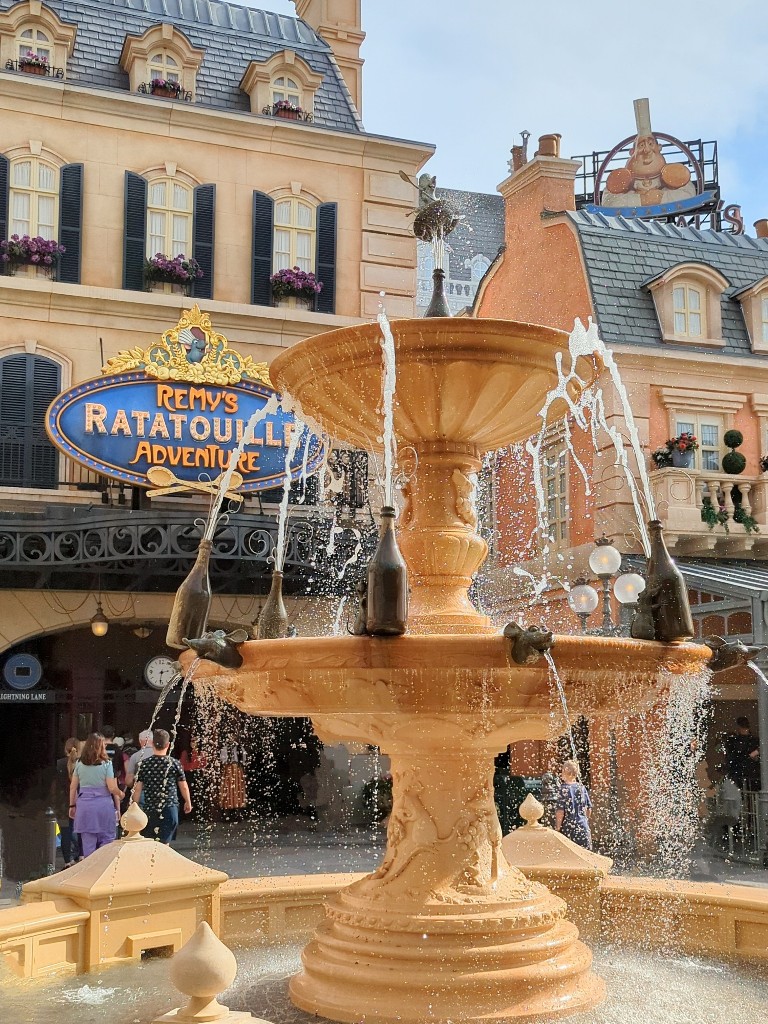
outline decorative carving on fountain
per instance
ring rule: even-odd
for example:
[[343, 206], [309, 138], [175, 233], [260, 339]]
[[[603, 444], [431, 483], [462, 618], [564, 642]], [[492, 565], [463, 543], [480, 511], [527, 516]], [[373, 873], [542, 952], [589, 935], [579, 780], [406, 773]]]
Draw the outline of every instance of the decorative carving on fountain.
[[461, 520], [473, 529], [476, 529], [478, 521], [476, 509], [477, 475], [464, 473], [461, 469], [457, 468], [453, 470], [452, 479], [456, 493], [456, 513]]

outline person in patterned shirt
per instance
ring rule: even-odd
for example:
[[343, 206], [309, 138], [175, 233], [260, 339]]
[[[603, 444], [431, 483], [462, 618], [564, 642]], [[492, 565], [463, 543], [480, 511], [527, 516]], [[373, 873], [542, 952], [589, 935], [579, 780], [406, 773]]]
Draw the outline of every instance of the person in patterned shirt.
[[178, 760], [169, 756], [170, 736], [165, 729], [154, 729], [152, 740], [152, 755], [139, 762], [131, 802], [137, 802], [143, 796], [143, 808], [148, 818], [148, 823], [142, 833], [145, 837], [155, 839], [168, 845], [176, 836], [179, 820], [179, 794], [182, 798], [185, 815], [191, 813], [192, 806], [189, 789], [183, 768]]

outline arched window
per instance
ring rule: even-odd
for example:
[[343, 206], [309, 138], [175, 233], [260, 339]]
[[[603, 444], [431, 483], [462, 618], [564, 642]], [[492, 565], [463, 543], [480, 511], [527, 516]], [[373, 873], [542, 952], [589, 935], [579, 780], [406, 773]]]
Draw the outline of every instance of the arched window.
[[48, 35], [37, 27], [24, 26], [17, 34], [17, 59], [22, 60], [30, 52], [36, 53], [40, 58], [44, 57], [51, 64], [53, 63], [52, 56], [52, 44]]
[[58, 363], [41, 356], [29, 354], [16, 354], [0, 359], [0, 486], [54, 488], [58, 485], [58, 453], [46, 434], [44, 423], [47, 408], [60, 391], [61, 369]]
[[10, 175], [9, 208], [10, 234], [41, 236], [48, 240], [56, 238], [58, 219], [59, 187], [59, 169], [52, 164], [37, 156], [25, 156], [11, 160]]
[[167, 50], [163, 49], [154, 52], [150, 57], [148, 63], [148, 72], [150, 80], [157, 79], [162, 79], [178, 83], [180, 80], [180, 66], [178, 60]]
[[677, 336], [692, 338], [700, 338], [706, 335], [703, 323], [704, 312], [703, 308], [702, 293], [699, 288], [686, 284], [675, 285], [673, 292], [674, 331]]
[[314, 206], [297, 197], [276, 200], [274, 210], [274, 234], [273, 267], [274, 272], [279, 270], [296, 266], [307, 272], [315, 270], [316, 211]]
[[147, 230], [146, 257], [151, 257], [159, 253], [171, 257], [183, 254], [188, 256], [192, 255], [193, 199], [193, 187], [175, 178], [160, 178], [149, 181], [147, 208]]
[[282, 75], [273, 80], [271, 85], [272, 91], [272, 102], [273, 104], [279, 101], [287, 101], [298, 107], [302, 107], [302, 97], [301, 88], [293, 78]]

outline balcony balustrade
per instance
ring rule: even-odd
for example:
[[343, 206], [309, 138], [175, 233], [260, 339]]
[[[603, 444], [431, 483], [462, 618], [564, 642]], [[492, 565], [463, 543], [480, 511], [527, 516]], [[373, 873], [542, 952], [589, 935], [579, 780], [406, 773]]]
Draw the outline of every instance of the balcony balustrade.
[[[668, 546], [677, 554], [738, 557], [749, 554], [759, 557], [768, 556], [768, 476], [729, 475], [723, 472], [692, 469], [665, 468], [650, 472], [650, 479], [659, 518], [664, 524]], [[708, 504], [722, 521], [711, 527], [702, 517], [702, 510]], [[756, 529], [749, 530], [743, 521], [746, 516], [754, 518]]]

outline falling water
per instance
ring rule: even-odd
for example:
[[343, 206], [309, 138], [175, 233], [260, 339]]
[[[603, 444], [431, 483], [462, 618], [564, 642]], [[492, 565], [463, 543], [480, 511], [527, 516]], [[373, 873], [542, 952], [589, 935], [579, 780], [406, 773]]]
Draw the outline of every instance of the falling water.
[[684, 877], [690, 864], [690, 855], [701, 828], [697, 811], [702, 794], [696, 778], [696, 768], [704, 749], [704, 720], [703, 709], [710, 696], [710, 671], [673, 677], [668, 680], [668, 700], [662, 712], [663, 720], [659, 723], [652, 716], [641, 739], [643, 750], [646, 806], [644, 826], [654, 840], [656, 859], [653, 865], [653, 873], [674, 877]]
[[341, 625], [343, 617], [343, 613], [347, 602], [348, 596], [344, 595], [341, 599], [338, 606], [332, 627], [332, 636], [341, 636]]
[[768, 687], [768, 679], [761, 668], [756, 662], [750, 660], [747, 663], [748, 666], [762, 683]]
[[305, 447], [309, 447], [309, 435], [304, 432], [304, 423], [296, 417], [290, 441], [286, 449], [282, 495], [279, 507], [278, 520], [278, 531], [275, 556], [275, 569], [282, 572], [285, 558], [289, 496], [291, 484], [291, 468], [301, 437], [305, 434]]
[[563, 685], [556, 666], [552, 653], [548, 650], [545, 655], [549, 668], [550, 679], [554, 681], [558, 694], [563, 713], [564, 721], [571, 751], [572, 759], [578, 762], [576, 747], [571, 727], [570, 716], [568, 710], [566, 697]]
[[255, 427], [269, 415], [273, 415], [277, 413], [279, 406], [279, 399], [278, 395], [272, 395], [263, 408], [253, 413], [247, 423], [242, 437], [232, 452], [226, 469], [220, 478], [219, 485], [212, 502], [210, 511], [204, 534], [204, 539], [212, 541], [215, 531], [219, 512], [231, 482], [234, 471], [247, 444], [253, 443]]
[[[600, 338], [595, 324], [590, 321], [588, 330], [578, 318], [569, 337], [570, 370], [564, 373], [562, 352], [555, 355], [558, 383], [548, 394], [540, 413], [542, 425], [537, 438], [527, 441], [526, 450], [532, 458], [538, 529], [543, 538], [548, 536], [547, 506], [543, 478], [542, 453], [545, 441], [550, 409], [557, 400], [563, 402], [579, 427], [585, 431], [589, 430], [597, 450], [596, 427], [600, 427], [609, 435], [615, 451], [616, 464], [622, 466], [632, 498], [645, 555], [650, 555], [650, 546], [646, 525], [646, 519], [655, 517], [655, 505], [637, 429], [627, 393], [612, 353], [606, 347]], [[577, 361], [583, 357], [602, 365], [608, 370], [620, 401], [632, 448], [639, 471], [643, 492], [642, 501], [629, 463], [622, 437], [617, 428], [608, 423], [601, 388], [586, 389], [576, 370]], [[566, 432], [567, 446], [575, 458], [568, 426]], [[587, 474], [577, 458], [576, 463], [583, 477]], [[569, 393], [569, 388], [574, 388], [578, 396], [575, 401]]]
[[393, 479], [393, 467], [396, 461], [396, 448], [394, 435], [393, 416], [394, 397], [396, 385], [395, 343], [386, 313], [382, 307], [377, 318], [381, 331], [380, 344], [382, 351], [384, 369], [382, 383], [384, 466], [385, 471], [384, 486], [384, 505], [394, 506]]

